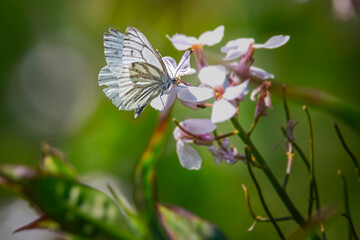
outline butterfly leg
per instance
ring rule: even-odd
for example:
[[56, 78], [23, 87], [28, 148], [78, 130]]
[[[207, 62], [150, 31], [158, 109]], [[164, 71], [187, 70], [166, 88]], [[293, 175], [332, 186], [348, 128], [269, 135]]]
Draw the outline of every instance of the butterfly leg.
[[135, 109], [134, 116], [136, 118], [140, 115], [146, 106], [145, 104], [144, 106], [138, 107], [140, 108]]
[[163, 96], [163, 93], [160, 94], [160, 99], [162, 103], [164, 110], [165, 108], [165, 106], [163, 101], [161, 97]]

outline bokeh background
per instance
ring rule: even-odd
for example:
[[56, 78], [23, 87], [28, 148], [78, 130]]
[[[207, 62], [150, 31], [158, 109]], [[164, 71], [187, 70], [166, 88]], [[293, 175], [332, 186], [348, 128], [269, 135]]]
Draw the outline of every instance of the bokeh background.
[[[115, 179], [120, 189], [131, 201], [132, 191], [133, 170], [156, 124], [158, 112], [149, 106], [136, 121], [132, 112], [118, 111], [105, 96], [97, 83], [98, 72], [105, 65], [102, 36], [110, 26], [124, 31], [128, 25], [137, 27], [161, 53], [179, 60], [182, 54], [176, 50], [165, 36], [181, 33], [197, 37], [203, 32], [224, 24], [226, 32], [221, 43], [204, 50], [211, 63], [215, 63], [217, 58], [222, 57], [219, 50], [227, 41], [242, 37], [254, 37], [259, 44], [276, 34], [287, 34], [291, 36], [289, 43], [276, 50], [258, 50], [255, 55], [255, 65], [275, 74], [277, 81], [293, 86], [301, 86], [324, 90], [357, 112], [360, 108], [359, 96], [360, 76], [360, 21], [347, 0], [257, 0], [221, 0], [174, 1], [156, 0], [148, 1], [86, 0], [72, 1], [22, 0], [0, 1], [0, 164], [9, 163], [36, 165], [41, 156], [40, 143], [45, 140], [65, 152], [69, 159], [86, 181], [97, 179]], [[241, 184], [245, 183], [249, 190], [253, 207], [257, 214], [265, 216], [253, 185], [244, 164], [238, 163], [232, 166], [224, 164], [217, 165], [205, 147], [197, 147], [204, 160], [201, 171], [188, 171], [180, 166], [175, 150], [175, 142], [169, 133], [165, 151], [158, 164], [158, 189], [160, 201], [181, 206], [215, 223], [232, 239], [277, 239], [277, 234], [270, 223], [258, 223], [251, 233], [246, 230], [253, 223], [245, 204]], [[356, 227], [360, 227], [360, 193], [353, 166], [350, 159], [341, 146], [331, 122], [337, 120], [350, 147], [356, 156], [360, 156], [359, 131], [322, 109], [309, 106], [314, 125], [316, 171], [322, 205], [334, 204], [343, 212], [342, 186], [336, 172], [340, 168], [347, 178], [351, 194], [350, 203]], [[273, 97], [274, 109], [269, 111], [269, 116], [261, 120], [253, 135], [253, 139], [279, 180], [283, 180], [286, 164], [283, 138], [279, 127], [285, 124], [285, 116], [280, 95]], [[15, 199], [10, 193], [0, 188], [0, 239], [31, 239], [28, 233], [11, 235], [12, 231], [34, 217], [26, 204]], [[299, 157], [295, 156], [288, 189], [289, 194], [304, 215], [307, 211], [308, 189], [308, 174]], [[308, 153], [306, 116], [300, 107], [306, 102], [289, 102], [292, 118], [299, 121], [295, 133], [298, 143]], [[268, 203], [274, 216], [284, 216], [288, 214], [266, 179], [258, 173]], [[337, 239], [347, 235], [347, 221], [340, 216], [329, 220], [326, 224], [329, 239]], [[193, 111], [176, 102], [172, 115], [181, 121], [187, 118], [210, 118], [210, 109]], [[252, 123], [255, 104], [247, 98], [240, 111], [240, 120], [247, 129]], [[287, 235], [297, 227], [292, 221], [279, 224]], [[225, 123], [218, 128], [224, 133], [232, 129]], [[51, 235], [37, 235], [32, 239], [51, 239]], [[243, 145], [235, 138], [231, 141], [242, 151]], [[196, 77], [183, 78], [196, 84]]]

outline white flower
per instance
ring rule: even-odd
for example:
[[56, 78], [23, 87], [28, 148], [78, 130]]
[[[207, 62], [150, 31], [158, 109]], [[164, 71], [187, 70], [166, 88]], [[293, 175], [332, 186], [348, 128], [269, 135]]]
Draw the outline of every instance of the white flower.
[[267, 40], [264, 44], [255, 44], [255, 40], [251, 38], [241, 38], [234, 40], [229, 41], [225, 46], [221, 48], [221, 52], [226, 53], [226, 57], [224, 57], [224, 60], [232, 60], [236, 58], [240, 57], [246, 53], [250, 46], [256, 49], [262, 48], [267, 49], [272, 49], [277, 48], [287, 43], [290, 38], [288, 35], [284, 36], [285, 35], [276, 35]]
[[177, 142], [177, 152], [181, 165], [185, 168], [189, 170], [199, 170], [201, 167], [202, 160], [197, 151], [188, 143], [193, 143], [199, 145], [211, 145], [211, 142], [215, 140], [210, 133], [215, 130], [217, 126], [208, 119], [188, 119], [179, 123], [182, 128], [181, 130], [180, 127], [176, 127], [173, 133], [174, 138]]
[[201, 34], [199, 38], [191, 37], [189, 37], [183, 34], [176, 34], [171, 37], [167, 36], [166, 34], [167, 37], [172, 43], [177, 50], [182, 51], [188, 49], [197, 44], [211, 46], [216, 44], [220, 42], [224, 34], [224, 26], [221, 25], [214, 30], [212, 31], [207, 31], [202, 34]]
[[236, 109], [231, 102], [236, 99], [241, 99], [248, 91], [247, 85], [248, 87], [249, 79], [240, 84], [235, 86], [229, 86], [226, 75], [227, 75], [226, 68], [221, 65], [216, 65], [214, 66], [209, 66], [205, 67], [201, 70], [199, 74], [199, 78], [202, 84], [209, 87], [213, 90], [213, 95], [215, 99], [213, 106], [211, 117], [211, 122], [217, 123], [225, 121], [229, 119], [236, 113]]
[[[273, 79], [274, 75], [260, 68], [254, 67], [252, 65], [254, 61], [253, 55], [256, 49], [260, 48], [271, 49], [279, 47], [285, 44], [289, 40], [289, 36], [278, 35], [270, 38], [263, 44], [255, 44], [254, 39], [250, 38], [241, 38], [234, 40], [228, 42], [225, 46], [221, 48], [221, 52], [226, 53], [224, 60], [232, 60], [241, 57], [240, 62], [234, 62], [230, 64], [233, 70], [234, 71], [230, 73], [232, 77], [234, 74], [242, 79], [247, 79], [251, 77], [255, 77], [264, 80], [269, 79]], [[236, 83], [238, 81], [236, 77], [233, 77]]]

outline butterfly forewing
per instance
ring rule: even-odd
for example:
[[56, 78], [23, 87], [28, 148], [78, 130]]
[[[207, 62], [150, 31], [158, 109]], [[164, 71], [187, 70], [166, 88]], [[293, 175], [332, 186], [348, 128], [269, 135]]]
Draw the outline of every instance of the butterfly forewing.
[[128, 27], [125, 34], [111, 28], [104, 36], [105, 57], [108, 65], [101, 70], [99, 74], [99, 86], [105, 85], [108, 86], [104, 91], [107, 97], [111, 99], [114, 104], [121, 110], [135, 110], [135, 117], [137, 117], [149, 102], [160, 94], [170, 86], [170, 82], [167, 82], [168, 76], [165, 66], [159, 54], [151, 45], [144, 35], [138, 30], [132, 27]]

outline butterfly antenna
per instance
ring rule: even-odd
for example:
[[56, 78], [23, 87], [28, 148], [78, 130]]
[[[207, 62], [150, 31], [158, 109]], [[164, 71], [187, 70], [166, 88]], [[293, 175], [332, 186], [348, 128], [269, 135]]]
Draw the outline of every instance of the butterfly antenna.
[[191, 50], [187, 50], [185, 53], [189, 52], [188, 53], [188, 54], [184, 59], [182, 62], [180, 62], [174, 75], [175, 76], [176, 76], [179, 70], [182, 66], [189, 58], [191, 55], [193, 51]]

